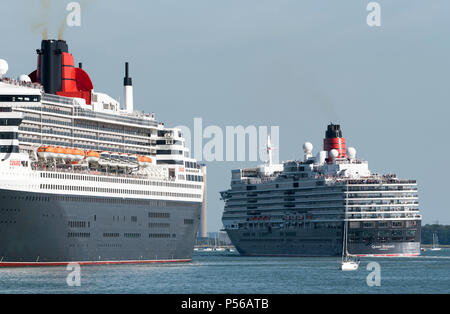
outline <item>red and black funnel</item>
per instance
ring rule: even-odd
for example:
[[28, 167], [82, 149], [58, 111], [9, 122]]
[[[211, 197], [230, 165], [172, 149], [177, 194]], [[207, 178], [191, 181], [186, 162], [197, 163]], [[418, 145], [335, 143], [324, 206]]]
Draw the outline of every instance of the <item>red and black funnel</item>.
[[[342, 132], [340, 128], [340, 125], [336, 125], [331, 123], [327, 128], [325, 135], [324, 143], [324, 147], [323, 150], [327, 151], [329, 155], [329, 153], [332, 149], [336, 149], [338, 152], [338, 158], [346, 158], [346, 149], [345, 138], [342, 137]], [[328, 162], [331, 162], [330, 158]]]
[[68, 46], [65, 40], [42, 40], [41, 45], [41, 49], [37, 49], [38, 57], [38, 61], [37, 70], [30, 74], [31, 81], [40, 83], [43, 87], [46, 93], [69, 97], [85, 98], [87, 104], [91, 104], [91, 92], [93, 88], [92, 82], [89, 76], [81, 67], [75, 69], [73, 56], [68, 51]]

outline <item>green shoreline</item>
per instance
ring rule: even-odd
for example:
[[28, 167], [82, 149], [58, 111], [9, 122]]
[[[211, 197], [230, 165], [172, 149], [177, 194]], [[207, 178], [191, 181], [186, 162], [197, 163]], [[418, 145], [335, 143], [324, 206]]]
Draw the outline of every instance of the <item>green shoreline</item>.
[[[431, 248], [432, 246], [432, 244], [422, 244], [421, 247], [426, 248]], [[443, 248], [450, 248], [450, 245], [440, 245], [439, 243], [438, 247]]]

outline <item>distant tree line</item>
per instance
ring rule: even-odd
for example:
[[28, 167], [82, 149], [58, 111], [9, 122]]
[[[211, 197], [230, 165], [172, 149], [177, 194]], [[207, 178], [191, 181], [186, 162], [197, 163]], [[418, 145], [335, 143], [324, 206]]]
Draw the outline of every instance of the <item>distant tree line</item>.
[[423, 226], [422, 225], [421, 238], [421, 243], [424, 244], [432, 244], [433, 240], [433, 233], [436, 232], [438, 239], [439, 244], [446, 245], [450, 245], [450, 225], [446, 225], [434, 224], [430, 225], [428, 224]]

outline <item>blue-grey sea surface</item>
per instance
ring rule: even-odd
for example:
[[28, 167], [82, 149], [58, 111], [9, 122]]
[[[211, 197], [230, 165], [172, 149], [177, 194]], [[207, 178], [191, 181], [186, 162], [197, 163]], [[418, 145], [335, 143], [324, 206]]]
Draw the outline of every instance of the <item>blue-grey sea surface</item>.
[[[80, 266], [80, 286], [68, 286], [67, 278], [71, 271], [63, 267], [0, 268], [0, 293], [107, 293], [134, 294], [138, 293], [151, 294], [198, 294], [218, 293], [223, 294], [267, 294], [336, 293], [450, 293], [450, 248], [439, 251], [426, 251], [420, 257], [400, 258], [362, 258], [358, 271], [350, 272], [339, 271], [340, 258], [288, 258], [266, 257], [245, 257], [230, 253], [217, 253], [196, 252], [191, 262], [185, 263], [122, 265]], [[369, 262], [377, 262], [380, 267], [379, 286], [367, 284], [369, 275], [369, 283], [375, 280], [373, 269], [367, 270]]]

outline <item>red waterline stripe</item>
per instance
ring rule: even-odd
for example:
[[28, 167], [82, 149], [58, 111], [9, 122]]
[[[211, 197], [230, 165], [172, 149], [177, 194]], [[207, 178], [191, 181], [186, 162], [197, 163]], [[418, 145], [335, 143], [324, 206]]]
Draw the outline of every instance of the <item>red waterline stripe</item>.
[[418, 256], [421, 254], [419, 253], [410, 253], [406, 254], [358, 254], [355, 256], [362, 257], [405, 257]]
[[[245, 256], [252, 256], [259, 257], [257, 256], [266, 257], [337, 257], [338, 255], [334, 256], [328, 255], [301, 255], [281, 254], [242, 254]], [[405, 254], [356, 254], [356, 256], [361, 257], [405, 257], [418, 256], [421, 254], [417, 253], [409, 253]]]
[[340, 255], [334, 255], [336, 256], [328, 255], [302, 255], [284, 254], [242, 254], [243, 256], [260, 257], [333, 257], [342, 256]]
[[181, 262], [191, 262], [191, 259], [176, 259], [172, 260], [147, 260], [125, 261], [83, 261], [61, 262], [0, 262], [0, 267], [14, 267], [47, 266], [65, 266], [71, 263], [76, 263], [80, 265], [102, 265], [125, 264], [137, 264], [158, 263]]

